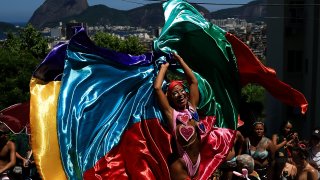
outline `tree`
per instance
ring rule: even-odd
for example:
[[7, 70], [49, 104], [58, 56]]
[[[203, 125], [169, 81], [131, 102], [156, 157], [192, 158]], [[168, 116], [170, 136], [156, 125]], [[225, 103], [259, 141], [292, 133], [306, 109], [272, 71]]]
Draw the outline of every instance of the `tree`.
[[0, 64], [1, 68], [0, 75], [0, 94], [1, 92], [0, 101], [0, 110], [14, 104], [22, 102], [25, 102], [29, 100], [29, 84], [32, 73], [38, 64], [39, 62], [32, 54], [25, 52], [12, 52], [5, 49], [0, 48]]
[[27, 25], [27, 26], [20, 31], [19, 36], [21, 40], [22, 45], [21, 46], [21, 50], [25, 51], [29, 51], [33, 56], [37, 58], [42, 59], [47, 55], [48, 51], [48, 40], [44, 38], [42, 34], [38, 31], [30, 24]]
[[142, 44], [137, 37], [133, 36], [129, 36], [129, 37], [125, 39], [122, 43], [123, 45], [121, 51], [124, 52], [128, 53], [129, 54], [137, 55], [145, 53], [146, 49], [144, 45], [142, 45]]
[[114, 50], [115, 51], [121, 52], [134, 55], [139, 55], [145, 53], [146, 49], [144, 45], [140, 42], [138, 38], [133, 36], [129, 36], [129, 37], [123, 40], [116, 36], [111, 34], [102, 32], [98, 32], [93, 36], [93, 40], [96, 44], [98, 46]]
[[21, 48], [21, 40], [18, 38], [19, 37], [15, 35], [11, 32], [10, 31], [7, 35], [7, 37], [6, 42], [5, 40], [2, 46], [4, 49], [10, 52], [19, 52]]
[[249, 84], [245, 86], [244, 86], [241, 91], [241, 95], [244, 102], [241, 103], [243, 103], [242, 106], [248, 106], [249, 110], [254, 113], [256, 117], [262, 117], [263, 115], [263, 110], [265, 98], [265, 89], [261, 86], [254, 84]]
[[246, 97], [246, 101], [249, 103], [250, 102], [263, 102], [265, 99], [265, 89], [261, 86], [253, 84], [249, 84], [245, 86], [244, 86], [241, 91], [241, 95]]
[[121, 39], [116, 36], [114, 36], [108, 33], [101, 32], [97, 32], [93, 37], [93, 40], [96, 44], [98, 46], [110, 49], [117, 51], [119, 51], [121, 46]]
[[41, 33], [34, 28], [30, 23], [26, 27], [21, 29], [17, 35], [16, 35], [12, 33], [8, 33], [7, 38], [3, 45], [3, 48], [9, 51], [14, 52], [28, 52], [32, 54], [35, 58], [39, 59], [39, 60], [44, 58], [48, 52], [48, 40], [43, 37]]
[[46, 55], [48, 51], [48, 47], [47, 40], [42, 36], [40, 32], [36, 31], [31, 25], [27, 25], [26, 27], [22, 29], [18, 34], [8, 33], [7, 38], [0, 48], [0, 64], [1, 68], [0, 75], [0, 90], [1, 94], [0, 99], [0, 109], [4, 108], [17, 103], [29, 101], [29, 85], [32, 74], [35, 69], [40, 62]]

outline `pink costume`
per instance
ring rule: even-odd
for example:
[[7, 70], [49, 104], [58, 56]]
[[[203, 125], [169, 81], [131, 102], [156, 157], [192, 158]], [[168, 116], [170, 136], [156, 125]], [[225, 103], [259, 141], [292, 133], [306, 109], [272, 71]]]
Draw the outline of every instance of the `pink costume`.
[[[192, 109], [186, 109], [182, 111], [178, 111], [174, 110], [173, 113], [173, 134], [176, 140], [179, 155], [181, 156], [187, 168], [189, 176], [193, 177], [196, 173], [199, 167], [200, 163], [200, 155], [199, 153], [198, 158], [195, 164], [193, 164], [189, 156], [177, 139], [176, 129], [177, 127], [177, 123], [182, 123], [182, 124], [179, 128], [179, 133], [183, 139], [184, 138], [188, 143], [192, 138], [192, 136], [196, 133], [196, 129], [192, 126], [187, 124], [189, 120], [194, 119], [197, 121], [199, 120], [192, 117], [198, 117], [197, 112], [195, 111], [190, 107]], [[198, 121], [198, 127], [201, 133], [203, 131], [199, 126], [200, 123]], [[192, 144], [193, 142], [189, 143]]]

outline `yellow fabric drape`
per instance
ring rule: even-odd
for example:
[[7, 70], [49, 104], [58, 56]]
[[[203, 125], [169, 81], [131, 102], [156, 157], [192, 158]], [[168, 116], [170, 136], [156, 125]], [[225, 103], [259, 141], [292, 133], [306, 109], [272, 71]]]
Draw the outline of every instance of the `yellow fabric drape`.
[[32, 149], [34, 153], [34, 158], [37, 165], [38, 170], [44, 180], [62, 180], [67, 179], [63, 168], [60, 156], [60, 151], [58, 142], [56, 112], [57, 114], [57, 101], [59, 94], [61, 81], [53, 81], [48, 83], [44, 83], [44, 82], [35, 78], [32, 78], [30, 84], [30, 91], [31, 95], [30, 106], [30, 119], [31, 135]]

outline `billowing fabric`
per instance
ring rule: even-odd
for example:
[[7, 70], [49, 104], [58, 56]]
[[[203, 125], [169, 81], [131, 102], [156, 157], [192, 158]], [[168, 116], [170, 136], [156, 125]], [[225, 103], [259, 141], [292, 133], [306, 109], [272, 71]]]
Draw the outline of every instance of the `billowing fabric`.
[[33, 77], [30, 84], [30, 92], [31, 96], [30, 105], [30, 118], [31, 136], [33, 156], [37, 166], [37, 170], [43, 179], [57, 179], [62, 180], [67, 178], [63, 169], [62, 162], [60, 158], [60, 152], [58, 140], [57, 127], [57, 120], [56, 116], [57, 108], [57, 101], [60, 89], [60, 81], [44, 82], [38, 79]]
[[[156, 53], [137, 56], [131, 56], [94, 46], [85, 33], [81, 31], [73, 37], [68, 45], [58, 102], [57, 119], [58, 136], [63, 166], [69, 179], [82, 179], [84, 172], [88, 171], [85, 175], [86, 179], [90, 179], [93, 171], [95, 176], [112, 177], [129, 177], [134, 179], [155, 178], [165, 170], [169, 176], [167, 161], [171, 152], [171, 137], [160, 125], [166, 125], [153, 95], [153, 84], [157, 71], [157, 66], [153, 63], [157, 58]], [[228, 129], [220, 132], [211, 134], [215, 130], [211, 122], [203, 139], [219, 150], [204, 148], [203, 152], [209, 154], [210, 159], [218, 163], [200, 165], [205, 172], [208, 167], [215, 169], [224, 158], [232, 144], [234, 131]], [[210, 92], [210, 86], [200, 75], [196, 73], [202, 92]], [[117, 159], [109, 158], [116, 155], [112, 153], [114, 148], [124, 150], [117, 153]], [[104, 159], [109, 159], [108, 164], [110, 170], [103, 168]], [[148, 135], [149, 131], [155, 132], [163, 130], [154, 135]], [[130, 143], [118, 144], [130, 138]], [[147, 133], [137, 137], [141, 131]], [[208, 95], [202, 93], [203, 100]], [[142, 126], [150, 123], [154, 126]], [[145, 142], [145, 145], [140, 145], [141, 141]], [[124, 169], [121, 168], [120, 164], [124, 164]], [[94, 166], [94, 171], [88, 170]], [[212, 171], [205, 175], [210, 176]], [[145, 136], [150, 137], [146, 141]], [[152, 140], [154, 145], [150, 146]], [[166, 166], [157, 166], [163, 164]], [[119, 172], [115, 170], [120, 168]]]
[[37, 170], [43, 179], [58, 179], [60, 180], [67, 179], [62, 164], [60, 156], [60, 150], [58, 141], [57, 120], [57, 100], [59, 95], [61, 82], [59, 81], [63, 72], [65, 53], [66, 55], [67, 43], [63, 44], [60, 44], [53, 48], [43, 61], [37, 68], [33, 74], [30, 84], [30, 120], [31, 136], [33, 156], [37, 166]]
[[153, 94], [153, 81], [155, 74], [154, 67], [151, 63], [151, 53], [138, 56], [132, 56], [105, 49], [100, 49], [92, 44], [92, 43], [83, 30], [72, 38], [68, 46], [64, 70], [58, 104], [58, 110], [57, 114], [58, 122], [58, 134], [63, 165], [68, 177], [72, 179], [81, 179], [84, 171], [94, 166], [97, 161], [119, 143], [121, 136], [129, 127], [138, 122], [153, 118], [162, 119], [161, 114], [155, 106], [155, 100]]
[[201, 97], [202, 102], [198, 105], [202, 112], [209, 116], [214, 115], [217, 117], [217, 126], [227, 128], [236, 129], [238, 115], [238, 111], [240, 92], [239, 76], [238, 72], [236, 59], [232, 51], [232, 47], [225, 37], [226, 32], [220, 28], [206, 21], [202, 15], [192, 6], [184, 0], [172, 0], [164, 3], [165, 24], [159, 37], [154, 42], [154, 50], [169, 53], [173, 50], [176, 50], [192, 69], [197, 72], [208, 81], [211, 87], [211, 92], [209, 97]]
[[233, 50], [237, 58], [238, 66], [239, 66], [240, 78], [241, 83], [243, 86], [249, 83], [256, 83], [262, 86], [272, 95], [277, 99], [286, 104], [296, 107], [300, 107], [302, 115], [307, 111], [308, 103], [305, 98], [303, 94], [298, 91], [287, 84], [277, 79], [275, 70], [264, 66], [260, 61], [253, 53], [243, 42], [233, 35], [227, 32], [226, 37], [227, 39], [232, 45]]
[[[168, 60], [169, 54], [174, 49], [181, 55], [194, 71], [199, 83], [200, 99], [199, 109], [200, 121], [204, 124], [206, 131], [201, 137], [201, 159], [198, 179], [208, 179], [223, 161], [233, 144], [237, 125], [240, 90], [239, 72], [237, 66], [237, 59], [232, 51], [236, 52], [226, 38], [226, 32], [208, 22], [189, 4], [183, 0], [171, 0], [164, 3], [165, 17], [166, 21], [161, 34], [154, 42], [154, 52], [135, 56], [129, 55], [98, 47], [93, 44], [84, 31], [80, 31], [72, 38], [68, 44], [62, 44], [53, 49], [35, 72], [30, 85], [31, 89], [31, 111], [32, 147], [35, 153], [35, 158], [39, 171], [44, 179], [170, 179], [168, 164], [171, 159], [172, 150], [171, 143], [172, 137], [163, 118], [154, 96], [153, 82], [158, 72], [158, 62]], [[177, 68], [170, 70], [181, 74], [181, 69]], [[164, 82], [163, 89], [167, 88]]]
[[43, 61], [36, 69], [33, 74], [33, 77], [44, 82], [55, 81], [60, 81], [63, 72], [63, 68], [65, 63], [65, 59], [67, 46], [69, 44], [65, 43], [60, 43], [54, 47], [49, 53]]

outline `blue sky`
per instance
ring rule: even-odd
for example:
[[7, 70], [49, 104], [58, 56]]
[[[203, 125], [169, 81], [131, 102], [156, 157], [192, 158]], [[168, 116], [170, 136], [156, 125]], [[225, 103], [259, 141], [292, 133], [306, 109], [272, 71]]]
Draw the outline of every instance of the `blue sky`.
[[[33, 13], [45, 0], [0, 0], [0, 22], [27, 22], [31, 17]], [[89, 5], [103, 4], [116, 9], [125, 10], [131, 9], [142, 5], [152, 2], [147, 0], [88, 0]], [[247, 3], [253, 0], [190, 0], [187, 2], [216, 3], [220, 3], [241, 4]], [[214, 5], [206, 5], [208, 6], [203, 5], [209, 10], [212, 11], [216, 10], [231, 7], [224, 5], [220, 6]]]

